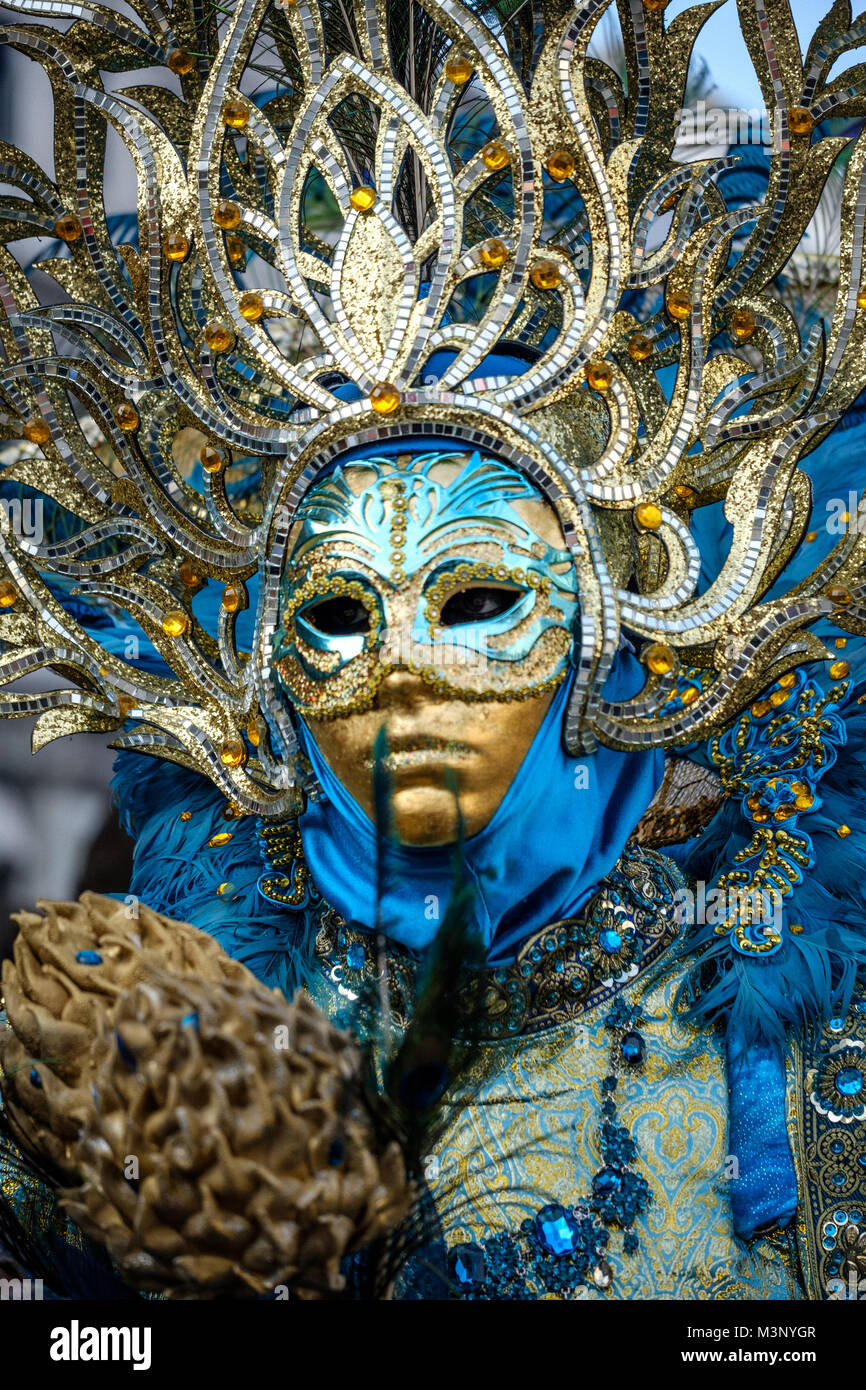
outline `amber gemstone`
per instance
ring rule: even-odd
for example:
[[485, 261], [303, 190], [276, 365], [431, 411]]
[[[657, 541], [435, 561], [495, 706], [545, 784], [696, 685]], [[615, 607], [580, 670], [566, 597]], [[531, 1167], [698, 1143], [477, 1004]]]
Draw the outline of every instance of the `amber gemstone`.
[[502, 140], [491, 140], [481, 149], [481, 159], [485, 166], [492, 171], [496, 171], [505, 167], [510, 161], [510, 149]]
[[17, 600], [18, 596], [18, 592], [14, 584], [8, 580], [2, 580], [0, 583], [0, 608], [9, 608], [13, 606]]
[[225, 462], [222, 454], [210, 445], [205, 445], [200, 452], [200, 459], [203, 469], [209, 473], [215, 473], [221, 470]]
[[373, 206], [376, 200], [376, 189], [367, 184], [362, 184], [354, 187], [350, 195], [350, 204], [355, 210], [363, 212], [369, 211]]
[[540, 260], [533, 265], [530, 274], [531, 281], [536, 288], [547, 291], [556, 289], [560, 282], [560, 273], [559, 268], [555, 262], [548, 260]]
[[247, 292], [242, 295], [238, 304], [239, 311], [243, 318], [250, 322], [256, 322], [262, 318], [264, 311], [264, 305], [261, 295], [255, 292]]
[[653, 502], [642, 502], [636, 508], [635, 513], [636, 519], [640, 526], [648, 530], [655, 530], [659, 528], [662, 522], [662, 514], [660, 508]]
[[866, 308], [866, 285], [861, 285], [856, 296], [856, 303], [859, 308]]
[[851, 834], [851, 828], [846, 824], [842, 824], [837, 827], [836, 832], [840, 837], [845, 838]]
[[730, 321], [731, 334], [740, 341], [748, 340], [754, 334], [756, 323], [754, 315], [748, 310], [737, 310], [732, 315]]
[[776, 808], [773, 814], [775, 820], [780, 822], [790, 818], [796, 814], [796, 806], [790, 803]]
[[233, 832], [225, 831], [217, 833], [210, 837], [207, 843], [209, 847], [221, 847], [229, 843], [233, 838]]
[[572, 177], [576, 168], [576, 162], [570, 151], [566, 149], [557, 149], [549, 157], [545, 167], [549, 176], [556, 182], [562, 182]]
[[463, 85], [472, 77], [473, 67], [469, 60], [463, 54], [457, 53], [450, 56], [446, 61], [444, 70], [447, 80], [456, 85]]
[[195, 589], [201, 586], [202, 580], [195, 568], [190, 561], [185, 560], [180, 564], [178, 572], [180, 580], [186, 587]]
[[757, 811], [753, 813], [753, 820], [758, 823], [763, 823], [767, 821], [769, 817], [767, 812], [761, 811]]
[[123, 402], [114, 410], [114, 418], [116, 423], [121, 430], [128, 433], [134, 431], [138, 428], [140, 421], [138, 413], [134, 405], [129, 402]]
[[227, 585], [224, 589], [221, 602], [223, 607], [227, 612], [232, 613], [237, 612], [241, 604], [241, 595], [238, 589], [232, 585]]
[[653, 350], [652, 342], [645, 334], [637, 333], [630, 338], [627, 350], [632, 359], [636, 361], [643, 361], [650, 357]]
[[391, 414], [400, 404], [400, 393], [392, 383], [382, 382], [374, 386], [370, 394], [370, 404], [377, 413], [384, 415]]
[[757, 718], [761, 718], [770, 712], [771, 706], [769, 700], [763, 699], [753, 704], [751, 711], [752, 715]]
[[842, 585], [831, 585], [824, 591], [825, 597], [838, 606], [843, 607], [850, 605], [853, 601], [853, 597], [849, 589]]
[[24, 429], [24, 435], [27, 440], [34, 444], [41, 445], [49, 440], [51, 433], [49, 426], [43, 419], [38, 418], [34, 418], [26, 422]]
[[684, 484], [679, 484], [674, 487], [674, 492], [677, 497], [683, 500], [688, 500], [697, 495], [694, 489]]
[[594, 391], [603, 392], [609, 389], [613, 380], [613, 370], [609, 363], [603, 360], [599, 360], [589, 363], [586, 370], [586, 378], [589, 385]]
[[676, 655], [672, 649], [664, 644], [654, 642], [643, 654], [645, 661], [652, 674], [661, 675], [667, 674], [673, 670], [677, 661]]
[[119, 695], [117, 704], [120, 712], [124, 719], [136, 705], [136, 701], [129, 695]]
[[778, 683], [782, 688], [787, 689], [791, 688], [796, 682], [796, 676], [792, 673], [788, 672], [780, 678]]
[[171, 233], [163, 240], [163, 251], [167, 259], [176, 262], [183, 262], [189, 253], [190, 243], [187, 237], [180, 233]]
[[233, 339], [232, 331], [227, 324], [220, 320], [213, 320], [206, 326], [204, 335], [206, 343], [213, 353], [224, 353], [231, 347]]
[[226, 253], [229, 260], [234, 263], [243, 260], [246, 252], [246, 244], [240, 238], [233, 236], [227, 236], [225, 240]]
[[832, 662], [829, 668], [829, 675], [834, 679], [840, 679], [846, 677], [850, 671], [850, 667], [849, 662], [842, 660]]
[[509, 256], [508, 248], [505, 242], [497, 238], [492, 238], [480, 245], [479, 256], [483, 265], [492, 269], [498, 268], [505, 264]]
[[645, 9], [651, 12], [662, 12], [666, 7], [668, 0], [643, 0], [643, 4]]
[[773, 692], [769, 698], [769, 702], [772, 707], [781, 707], [790, 697], [791, 691], [783, 689]]
[[251, 720], [246, 729], [246, 734], [249, 741], [254, 747], [260, 746], [261, 740], [261, 735], [259, 727], [255, 720]]
[[795, 798], [794, 804], [797, 810], [802, 811], [808, 810], [813, 804], [815, 798], [810, 794], [809, 793], [798, 794]]
[[213, 216], [215, 224], [224, 230], [232, 230], [238, 227], [241, 221], [241, 210], [235, 202], [225, 199], [220, 199], [215, 206]]
[[690, 296], [685, 291], [675, 291], [666, 298], [666, 309], [671, 318], [678, 320], [685, 320], [691, 315], [692, 303]]
[[188, 614], [182, 609], [169, 609], [162, 617], [161, 624], [164, 631], [169, 636], [178, 637], [184, 635], [189, 629], [190, 624]]
[[223, 121], [226, 126], [234, 130], [242, 130], [248, 125], [250, 113], [246, 103], [238, 100], [230, 100], [223, 109]]
[[66, 214], [57, 219], [55, 226], [56, 235], [65, 242], [72, 243], [80, 238], [82, 234], [82, 224], [79, 218], [72, 214]]
[[689, 706], [695, 702], [699, 697], [701, 692], [696, 686], [689, 686], [684, 692], [682, 696], [683, 703], [685, 706]]
[[806, 534], [805, 540], [810, 543], [814, 542], [817, 538], [817, 531], [811, 531]]
[[178, 49], [169, 54], [167, 61], [169, 69], [177, 75], [181, 76], [189, 74], [193, 69], [195, 65], [195, 60], [192, 54], [184, 49]]
[[810, 134], [814, 127], [814, 119], [808, 108], [798, 106], [790, 109], [788, 115], [789, 126], [792, 133], [799, 135]]
[[230, 768], [236, 768], [242, 766], [246, 760], [246, 752], [243, 743], [238, 739], [229, 739], [221, 746], [220, 758], [224, 765]]

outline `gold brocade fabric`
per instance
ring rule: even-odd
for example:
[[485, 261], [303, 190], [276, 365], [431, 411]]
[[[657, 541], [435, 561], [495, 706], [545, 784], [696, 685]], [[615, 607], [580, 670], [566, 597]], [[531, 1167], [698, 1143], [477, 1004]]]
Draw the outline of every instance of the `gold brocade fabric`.
[[[600, 1143], [604, 1077], [611, 1072], [611, 1031], [604, 1025], [614, 997], [621, 994], [642, 1008], [645, 1058], [638, 1068], [618, 1067], [616, 1124], [625, 1126], [638, 1147], [635, 1167], [648, 1181], [652, 1200], [634, 1224], [640, 1249], [626, 1255], [621, 1231], [612, 1230], [607, 1256], [614, 1278], [604, 1291], [589, 1278], [577, 1288], [552, 1293], [524, 1262], [529, 1296], [637, 1299], [802, 1299], [793, 1231], [744, 1241], [734, 1235], [729, 1179], [737, 1173], [729, 1158], [727, 1082], [723, 1038], [714, 1028], [695, 1029], [678, 1018], [674, 1000], [685, 964], [671, 959], [677, 928], [671, 920], [670, 899], [681, 880], [675, 866], [660, 854], [631, 846], [582, 919], [618, 896], [636, 923], [643, 950], [640, 966], [625, 967], [616, 981], [582, 981], [569, 1017], [550, 981], [568, 973], [570, 946], [568, 923], [546, 929], [528, 942], [513, 967], [487, 973], [485, 1035], [461, 1092], [450, 1102], [449, 1120], [425, 1171], [447, 1248], [469, 1242], [483, 1246], [503, 1234], [519, 1242], [521, 1227], [549, 1204], [588, 1205], [594, 1177], [604, 1166]], [[341, 1019], [373, 957], [362, 966], [363, 936], [326, 917], [319, 944], [322, 967], [321, 1005]], [[523, 971], [523, 1008], [515, 1014], [515, 1037], [489, 1038], [511, 985], [517, 995], [522, 964], [536, 957], [539, 988], [527, 990]], [[399, 1027], [411, 985], [411, 964], [406, 954], [390, 949], [387, 957]], [[422, 1292], [416, 1291], [411, 1264], [397, 1290], [401, 1297], [447, 1297], [455, 1292], [454, 1280], [424, 1276]]]
[[[658, 968], [641, 981], [647, 1056], [639, 1074], [619, 1081], [618, 1116], [638, 1145], [639, 1165], [651, 1188], [651, 1205], [635, 1222], [641, 1246], [634, 1255], [621, 1254], [622, 1238], [614, 1236], [609, 1255], [615, 1278], [606, 1294], [585, 1283], [583, 1296], [647, 1299], [797, 1298], [801, 1294], [784, 1239], [741, 1241], [734, 1236], [726, 1175], [728, 1096], [722, 1041], [713, 1030], [694, 1031], [673, 1019], [672, 1008], [677, 976]], [[590, 1192], [593, 1175], [603, 1166], [599, 1143], [601, 1082], [608, 1067], [610, 1037], [603, 1024], [605, 1005], [597, 1005], [576, 1025], [562, 1025], [545, 1034], [485, 1050], [472, 1079], [478, 1090], [469, 1107], [457, 1111], [437, 1150], [438, 1174], [430, 1183], [449, 1241], [483, 1241], [498, 1232], [513, 1230], [548, 1202], [570, 1206]]]

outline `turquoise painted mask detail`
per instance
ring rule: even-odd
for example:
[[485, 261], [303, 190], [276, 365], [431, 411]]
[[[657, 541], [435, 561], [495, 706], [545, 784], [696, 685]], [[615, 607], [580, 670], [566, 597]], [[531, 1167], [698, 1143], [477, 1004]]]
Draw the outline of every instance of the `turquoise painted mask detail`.
[[528, 479], [494, 457], [436, 452], [360, 459], [335, 470], [311, 489], [299, 510], [289, 548], [276, 653], [281, 682], [297, 712], [317, 718], [336, 718], [371, 705], [380, 679], [400, 667], [416, 672], [436, 689], [459, 699], [507, 700], [543, 694], [558, 684], [567, 672], [578, 609], [576, 575], [553, 512]]

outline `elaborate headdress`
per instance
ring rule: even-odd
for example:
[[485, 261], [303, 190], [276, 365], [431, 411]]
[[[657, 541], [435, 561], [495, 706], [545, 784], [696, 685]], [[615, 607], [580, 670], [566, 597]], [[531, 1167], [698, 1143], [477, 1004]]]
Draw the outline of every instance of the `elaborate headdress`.
[[[570, 749], [686, 744], [725, 726], [760, 689], [827, 649], [806, 628], [827, 613], [847, 632], [866, 632], [857, 575], [866, 542], [855, 530], [791, 593], [761, 602], [802, 539], [811, 507], [809, 481], [798, 465], [866, 384], [866, 296], [861, 290], [865, 135], [853, 143], [844, 182], [838, 303], [828, 341], [818, 329], [805, 341], [771, 285], [802, 238], [844, 139], [814, 135], [826, 118], [862, 114], [865, 101], [829, 68], [865, 35], [842, 2], [820, 26], [804, 62], [786, 0], [742, 0], [742, 27], [770, 114], [772, 143], [765, 198], [731, 212], [716, 181], [730, 159], [680, 164], [673, 153], [693, 42], [715, 5], [695, 5], [666, 25], [663, 0], [619, 0], [626, 79], [586, 50], [612, 0], [473, 5], [447, 0], [237, 0], [230, 6], [139, 0], [135, 20], [92, 3], [21, 0], [6, 7], [58, 23], [7, 28], [3, 39], [43, 64], [55, 92], [55, 181], [18, 150], [3, 146], [3, 180], [25, 196], [2, 201], [3, 240], [53, 232], [69, 251], [36, 267], [63, 288], [63, 302], [46, 307], [10, 252], [1, 252], [4, 431], [42, 449], [4, 475], [54, 498], [74, 519], [70, 538], [42, 545], [2, 528], [2, 681], [46, 667], [62, 672], [72, 688], [3, 700], [2, 714], [39, 714], [35, 745], [75, 730], [122, 730], [116, 742], [199, 769], [244, 809], [276, 814], [292, 806], [297, 778], [292, 718], [272, 676], [281, 579], [292, 518], [321, 471], [352, 448], [417, 436], [490, 453], [527, 475], [555, 508], [575, 564], [580, 612], [566, 740]], [[76, 621], [52, 574], [88, 603], [115, 605], [142, 627], [177, 678], [144, 674]], [[138, 171], [138, 246], [113, 246], [102, 200], [106, 124], [124, 141]], [[693, 509], [726, 497], [730, 553], [700, 593], [701, 554], [689, 527]], [[646, 686], [634, 699], [612, 705], [601, 694], [622, 629], [645, 644]], [[191, 597], [207, 578], [226, 585], [216, 633], [198, 623]], [[178, 436], [192, 427], [205, 435], [201, 490], [179, 468]], [[259, 507], [237, 508], [225, 473], [241, 459], [255, 474]], [[235, 621], [258, 574], [253, 651], [238, 652]], [[677, 662], [703, 668], [706, 678], [690, 705], [675, 697]], [[166, 65], [178, 82], [118, 88], [117, 74]], [[497, 349], [523, 358], [520, 374], [480, 375]], [[662, 300], [643, 322], [622, 306], [656, 285]], [[657, 375], [664, 366], [676, 377], [667, 393]]]

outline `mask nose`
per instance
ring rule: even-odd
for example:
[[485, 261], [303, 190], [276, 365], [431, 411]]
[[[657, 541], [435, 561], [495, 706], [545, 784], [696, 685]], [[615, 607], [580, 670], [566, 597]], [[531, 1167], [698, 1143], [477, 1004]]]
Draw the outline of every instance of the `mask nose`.
[[390, 672], [379, 684], [375, 702], [375, 707], [384, 711], [413, 708], [429, 702], [432, 693], [429, 686], [416, 674], [403, 667]]

